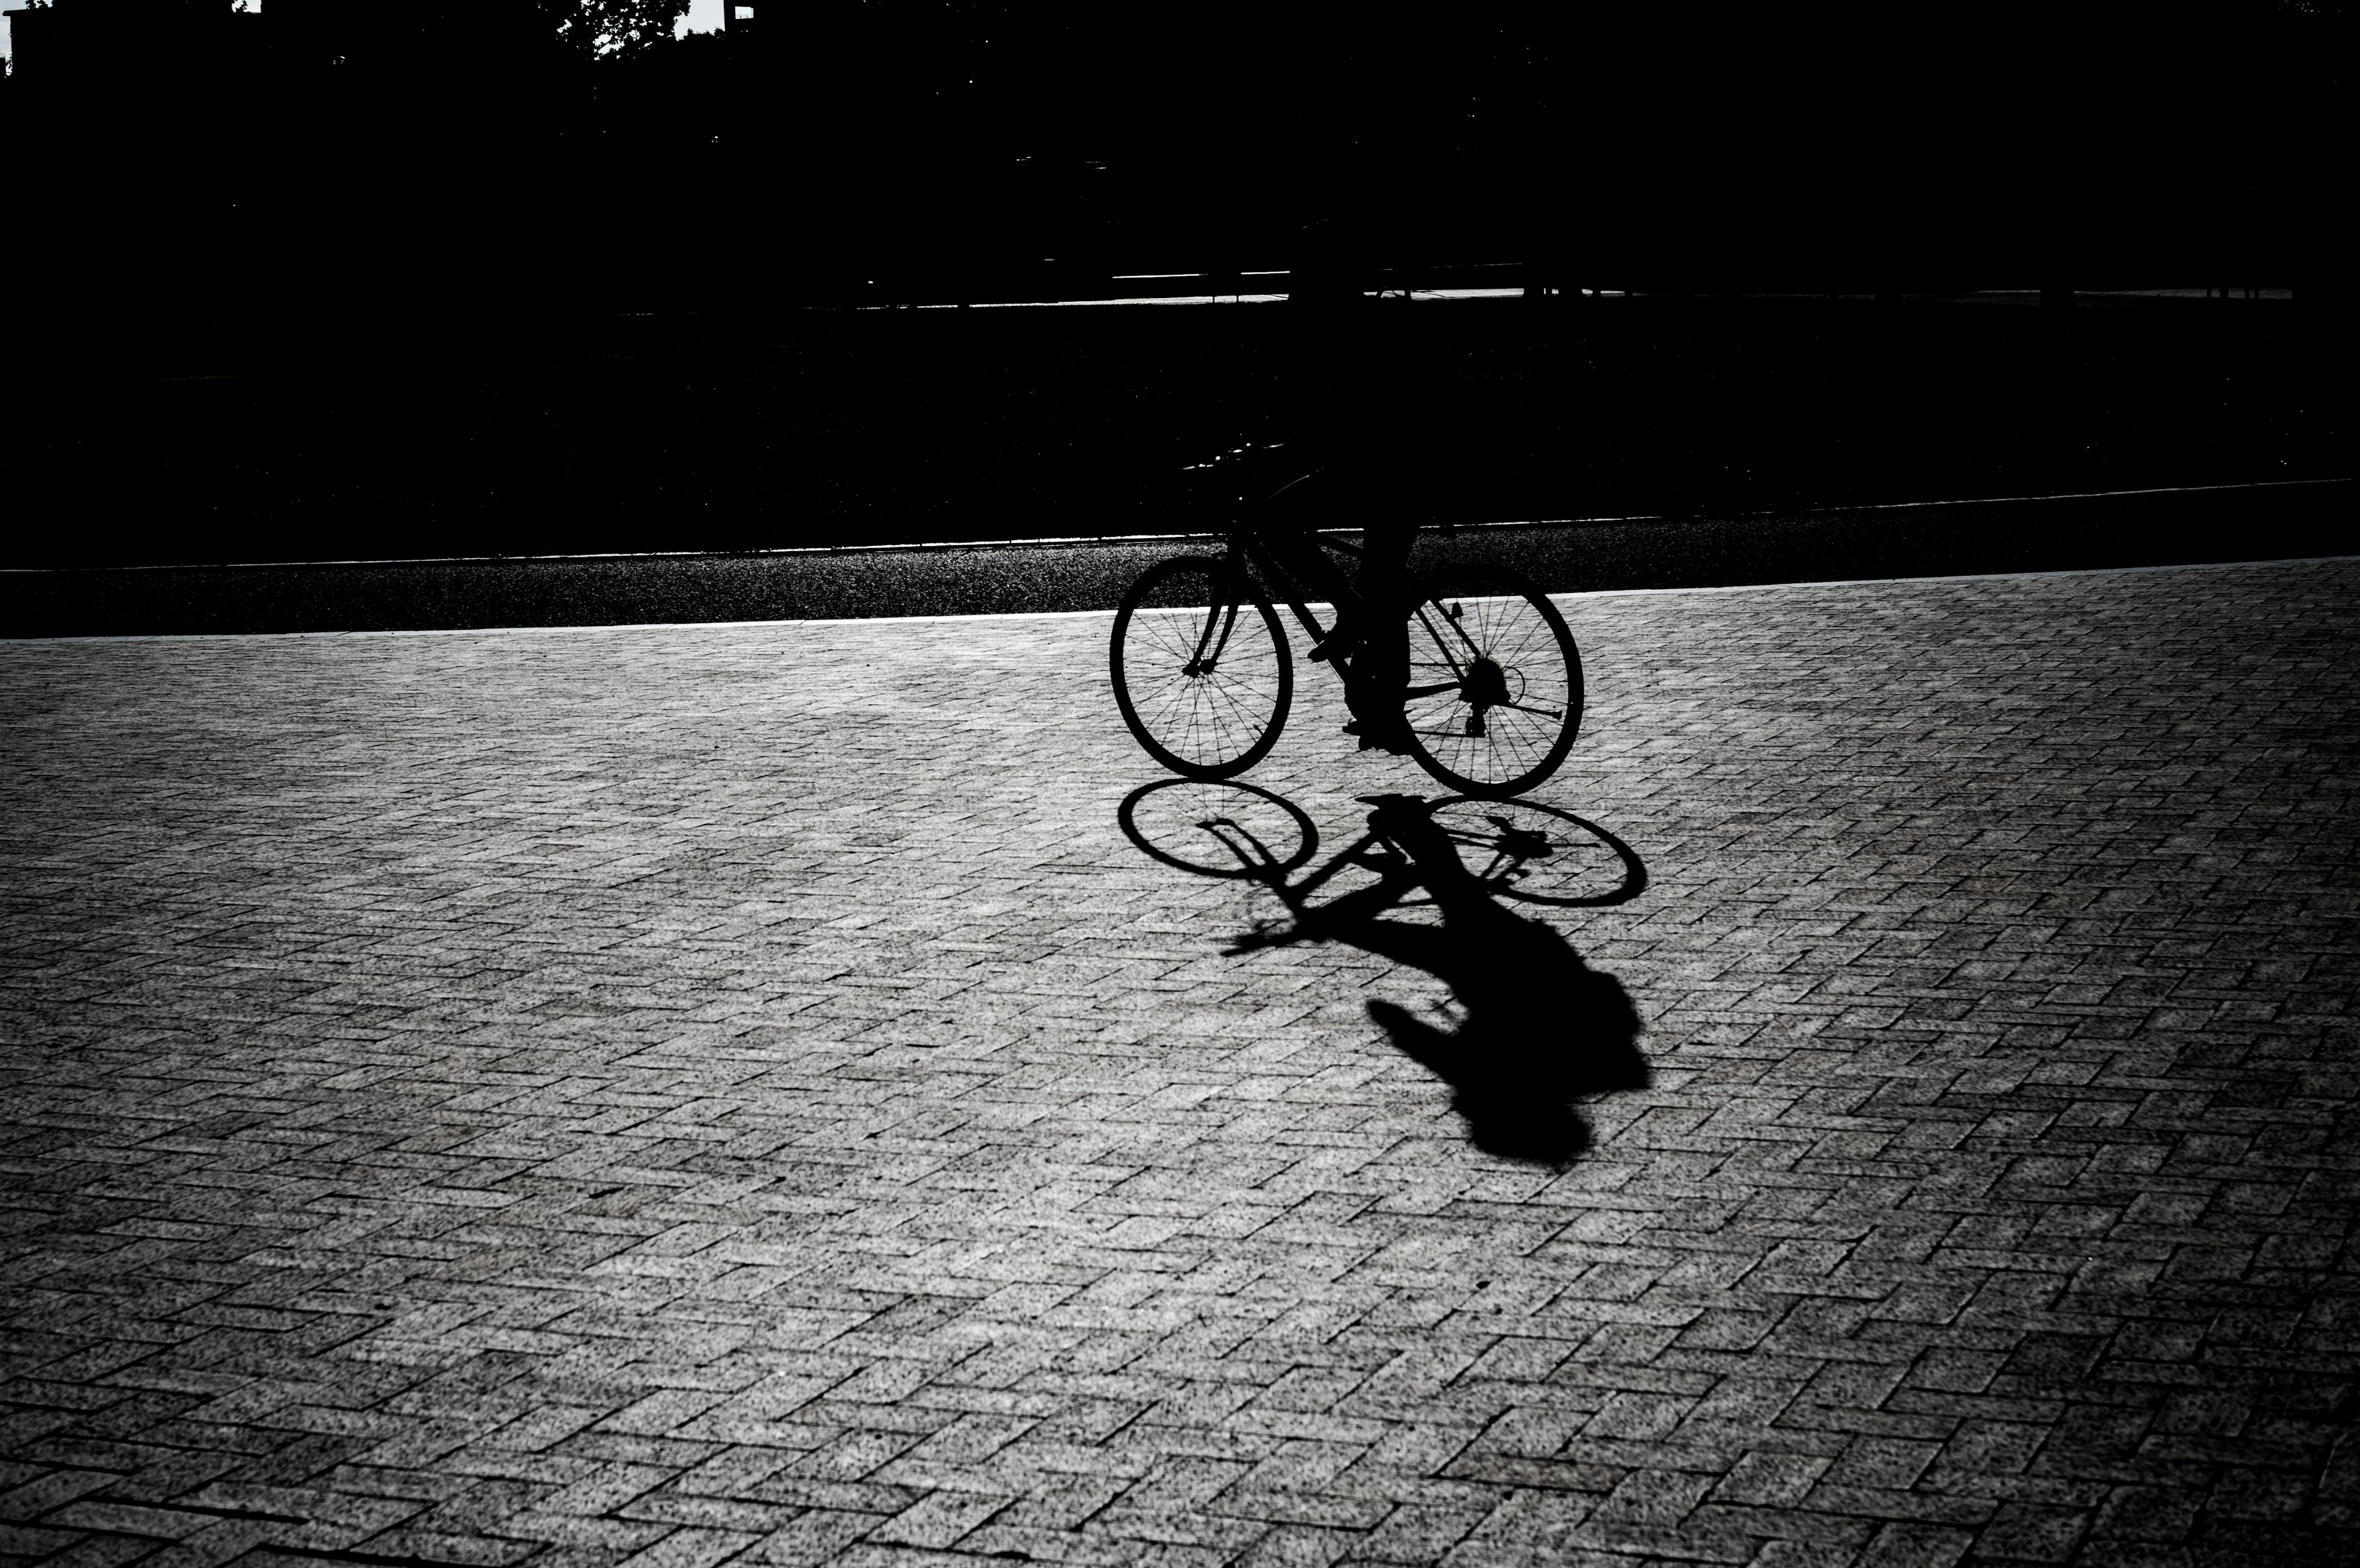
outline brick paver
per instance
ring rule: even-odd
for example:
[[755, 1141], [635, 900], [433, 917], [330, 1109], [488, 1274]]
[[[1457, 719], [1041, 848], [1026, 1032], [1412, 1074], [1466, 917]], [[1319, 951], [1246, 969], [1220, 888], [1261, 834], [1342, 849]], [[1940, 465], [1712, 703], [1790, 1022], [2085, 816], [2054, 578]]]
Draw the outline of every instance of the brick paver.
[[[1590, 731], [1543, 799], [1618, 834], [1645, 864], [1645, 890], [1620, 904], [1515, 908], [1638, 1011], [1651, 1083], [1584, 1099], [1588, 1146], [1554, 1162], [1487, 1149], [1442, 979], [1341, 930], [1292, 942], [1270, 894], [1149, 859], [1117, 824], [1124, 797], [1156, 776], [1112, 716], [1098, 616], [14, 645], [0, 648], [6, 1225], [0, 1552], [63, 1563], [881, 1563], [991, 1559], [1121, 1563], [2350, 1562], [2360, 1551], [2360, 1258], [2355, 1258], [2355, 562], [2318, 563], [1573, 599], [1594, 690]], [[1321, 674], [1259, 784], [1304, 809], [1332, 852], [1358, 830], [1361, 794], [1426, 788], [1404, 764], [1349, 754]], [[1164, 790], [1134, 808], [1143, 836], [1190, 839], [1196, 800]], [[1608, 855], [1557, 873], [1611, 891], [1623, 869]]]

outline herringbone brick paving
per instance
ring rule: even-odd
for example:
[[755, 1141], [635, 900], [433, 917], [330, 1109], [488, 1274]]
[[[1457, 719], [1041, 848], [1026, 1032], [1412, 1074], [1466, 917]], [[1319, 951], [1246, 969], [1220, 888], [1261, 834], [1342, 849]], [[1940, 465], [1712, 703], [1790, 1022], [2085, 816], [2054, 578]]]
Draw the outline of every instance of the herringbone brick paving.
[[[1112, 716], [1098, 616], [14, 645], [0, 650], [7, 1198], [0, 1545], [67, 1564], [1065, 1563], [2260, 1563], [2360, 1555], [2360, 1258], [2355, 1256], [2354, 561], [1576, 598], [1594, 698], [1589, 734], [1543, 798], [1607, 827], [1644, 857], [1650, 886], [1626, 904], [1537, 911], [1636, 1002], [1654, 1083], [1588, 1102], [1590, 1146], [1561, 1166], [1498, 1158], [1470, 1141], [1445, 1084], [1388, 1043], [1370, 999], [1437, 1015], [1440, 984], [1342, 942], [1229, 951], [1273, 901], [1148, 859], [1117, 827], [1123, 797], [1155, 776]], [[1427, 789], [1404, 764], [1348, 754], [1322, 674], [1306, 671], [1307, 707], [1255, 779], [1349, 840], [1366, 792]]]

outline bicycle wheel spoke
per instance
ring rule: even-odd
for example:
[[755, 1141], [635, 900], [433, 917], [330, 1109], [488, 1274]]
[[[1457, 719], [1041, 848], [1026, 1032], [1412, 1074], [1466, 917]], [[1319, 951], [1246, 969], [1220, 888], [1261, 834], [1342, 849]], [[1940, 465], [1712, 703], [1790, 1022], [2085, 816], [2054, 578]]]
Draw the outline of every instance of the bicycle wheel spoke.
[[1126, 723], [1149, 753], [1181, 773], [1207, 778], [1226, 777], [1257, 761], [1276, 737], [1291, 698], [1291, 665], [1274, 615], [1264, 602], [1240, 596], [1228, 567], [1210, 560], [1184, 558], [1152, 567], [1134, 585], [1117, 615], [1111, 657], [1117, 699]]
[[[1556, 769], [1579, 724], [1581, 692], [1579, 656], [1555, 609], [1509, 574], [1471, 570], [1456, 590], [1429, 593], [1415, 616], [1425, 633], [1414, 656], [1404, 708], [1415, 750], [1429, 772], [1472, 793], [1509, 794], [1528, 787]], [[1439, 680], [1446, 663], [1457, 680]]]

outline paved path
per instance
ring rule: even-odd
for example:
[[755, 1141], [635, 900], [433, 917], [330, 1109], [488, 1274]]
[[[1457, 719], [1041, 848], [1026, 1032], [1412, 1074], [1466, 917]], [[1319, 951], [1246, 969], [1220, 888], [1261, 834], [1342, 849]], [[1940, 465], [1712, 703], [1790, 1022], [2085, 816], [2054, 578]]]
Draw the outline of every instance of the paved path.
[[[1552, 943], [1573, 1032], [1549, 1060], [1611, 1064], [1617, 984], [1644, 1018], [1648, 1085], [1588, 1094], [1553, 1148], [1500, 1134], [1471, 1045], [1481, 976], [1392, 963], [1371, 925], [1292, 943], [1273, 898], [1142, 855], [1117, 814], [1153, 773], [1111, 718], [1098, 616], [9, 645], [0, 650], [0, 1013], [7, 1089], [0, 1552], [71, 1564], [1092, 1563], [2348, 1563], [2360, 1547], [2360, 1256], [2355, 1256], [2355, 562], [2340, 562], [1574, 599], [1594, 691], [1590, 733], [1542, 799], [1619, 836], [1645, 876], [1572, 833], [1545, 887], [1613, 903], [1510, 905], [1517, 942]], [[1422, 788], [1403, 764], [1352, 756], [1317, 702], [1253, 779], [1344, 845], [1375, 791]], [[1215, 799], [1167, 789], [1134, 800], [1138, 836], [1186, 859]], [[1277, 844], [1289, 821], [1268, 795], [1225, 798]], [[1395, 952], [1448, 929], [1410, 909], [1387, 915]]]

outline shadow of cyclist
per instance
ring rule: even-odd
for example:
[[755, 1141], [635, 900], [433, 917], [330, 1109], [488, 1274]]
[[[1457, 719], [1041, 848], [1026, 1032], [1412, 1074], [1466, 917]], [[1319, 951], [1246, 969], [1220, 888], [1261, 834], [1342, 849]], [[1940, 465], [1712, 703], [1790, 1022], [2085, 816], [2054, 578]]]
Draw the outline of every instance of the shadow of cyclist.
[[[1440, 1028], [1392, 1003], [1372, 1000], [1368, 1011], [1398, 1048], [1453, 1086], [1455, 1105], [1477, 1146], [1502, 1157], [1562, 1165], [1589, 1144], [1589, 1131], [1572, 1102], [1588, 1095], [1646, 1086], [1649, 1070], [1635, 1043], [1642, 1024], [1624, 988], [1612, 975], [1590, 967], [1558, 931], [1502, 906], [1490, 885], [1468, 869], [1428, 801], [1406, 794], [1371, 797], [1370, 837], [1379, 846], [1354, 858], [1377, 879], [1319, 905], [1308, 902], [1317, 877], [1292, 885], [1251, 834], [1231, 828], [1221, 835], [1241, 860], [1267, 865], [1260, 878], [1286, 904], [1293, 923], [1249, 932], [1229, 949], [1232, 953], [1303, 942], [1340, 941], [1435, 975], [1449, 985], [1456, 1002], [1456, 1028]], [[1439, 926], [1387, 916], [1421, 887], [1441, 916]]]

